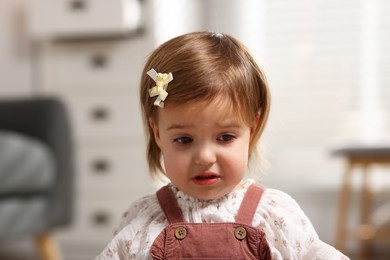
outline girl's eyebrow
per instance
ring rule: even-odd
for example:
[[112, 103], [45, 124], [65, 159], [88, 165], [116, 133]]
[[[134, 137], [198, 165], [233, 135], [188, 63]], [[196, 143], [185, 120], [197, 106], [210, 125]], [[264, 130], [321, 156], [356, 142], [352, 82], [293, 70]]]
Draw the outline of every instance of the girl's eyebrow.
[[191, 124], [171, 124], [173, 125], [169, 125], [166, 129], [166, 131], [173, 130], [178, 130], [188, 128], [194, 126]]
[[[194, 127], [194, 125], [192, 124], [181, 124], [176, 123], [169, 125], [166, 129], [166, 131], [173, 130], [179, 130]], [[221, 122], [217, 123], [217, 127], [222, 128], [240, 128], [240, 123], [239, 123], [235, 121], [229, 121], [227, 122]]]

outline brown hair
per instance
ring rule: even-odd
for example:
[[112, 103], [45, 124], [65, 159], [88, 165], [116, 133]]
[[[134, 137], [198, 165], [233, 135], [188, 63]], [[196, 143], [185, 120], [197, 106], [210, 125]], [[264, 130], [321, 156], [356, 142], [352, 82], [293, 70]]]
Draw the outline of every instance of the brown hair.
[[153, 68], [159, 73], [172, 73], [174, 79], [169, 84], [166, 90], [169, 94], [164, 103], [178, 105], [190, 102], [194, 103], [198, 101], [211, 101], [218, 97], [226, 97], [231, 109], [237, 112], [241, 119], [250, 124], [258, 117], [258, 123], [252, 134], [249, 157], [253, 156], [254, 149], [264, 129], [268, 117], [270, 106], [270, 95], [266, 78], [263, 72], [243, 44], [228, 34], [208, 32], [193, 32], [176, 37], [159, 46], [150, 56], [146, 63], [141, 77], [140, 100], [148, 144], [147, 149], [147, 157], [149, 168], [153, 176], [157, 175], [158, 170], [164, 172], [161, 162], [161, 152], [154, 139], [153, 131], [149, 124], [149, 119], [157, 121], [157, 109], [164, 109], [154, 105], [155, 98], [150, 98], [148, 90], [156, 84], [146, 73]]

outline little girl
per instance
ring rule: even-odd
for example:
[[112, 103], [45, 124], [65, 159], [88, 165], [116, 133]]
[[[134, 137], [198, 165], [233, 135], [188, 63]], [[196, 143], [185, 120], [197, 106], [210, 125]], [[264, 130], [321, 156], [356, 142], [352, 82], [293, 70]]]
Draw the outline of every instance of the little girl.
[[124, 214], [112, 240], [97, 259], [309, 259], [349, 259], [333, 247], [321, 241], [309, 220], [295, 201], [289, 196], [281, 191], [261, 186], [252, 179], [244, 177], [249, 167], [258, 157], [256, 145], [264, 129], [269, 112], [270, 98], [266, 77], [247, 50], [238, 40], [226, 34], [206, 32], [195, 32], [176, 37], [163, 44], [153, 52], [146, 63], [141, 79], [140, 98], [148, 142], [147, 157], [150, 170], [154, 177], [161, 171], [171, 182], [156, 193], [135, 201]]

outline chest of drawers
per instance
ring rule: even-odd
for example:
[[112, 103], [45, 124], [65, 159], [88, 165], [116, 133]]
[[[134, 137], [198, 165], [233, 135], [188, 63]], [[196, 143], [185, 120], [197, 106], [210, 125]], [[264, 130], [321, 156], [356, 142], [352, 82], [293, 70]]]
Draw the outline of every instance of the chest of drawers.
[[30, 33], [32, 37], [37, 39], [48, 38], [73, 38], [115, 35], [133, 31], [140, 26], [142, 12], [139, 0], [111, 0], [109, 1], [95, 0], [29, 0], [29, 12], [30, 20], [28, 24]]
[[[113, 30], [100, 30], [104, 25], [92, 29], [87, 26], [83, 28], [65, 29], [59, 26], [55, 29], [40, 28], [47, 36], [37, 41], [36, 88], [39, 95], [55, 95], [61, 97], [68, 106], [75, 135], [77, 165], [75, 219], [73, 226], [59, 231], [57, 235], [65, 258], [91, 259], [101, 252], [112, 237], [112, 231], [124, 211], [132, 201], [155, 190], [148, 172], [145, 153], [145, 144], [139, 100], [139, 81], [142, 69], [148, 55], [153, 49], [153, 36], [147, 22], [143, 22], [142, 30], [137, 29], [129, 34], [117, 35], [121, 28], [117, 24]], [[142, 1], [142, 8], [148, 10], [148, 1]], [[90, 0], [83, 4], [91, 6], [94, 1]], [[65, 15], [57, 19], [71, 19]], [[67, 2], [63, 0], [56, 3]]]

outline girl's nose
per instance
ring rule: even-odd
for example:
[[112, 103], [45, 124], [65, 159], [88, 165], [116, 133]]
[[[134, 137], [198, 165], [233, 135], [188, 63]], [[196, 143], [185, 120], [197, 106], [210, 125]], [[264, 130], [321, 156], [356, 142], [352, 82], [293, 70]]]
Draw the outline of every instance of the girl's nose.
[[214, 149], [212, 145], [208, 144], [203, 144], [198, 146], [195, 153], [195, 163], [201, 165], [210, 165], [215, 163], [216, 161], [216, 154]]

